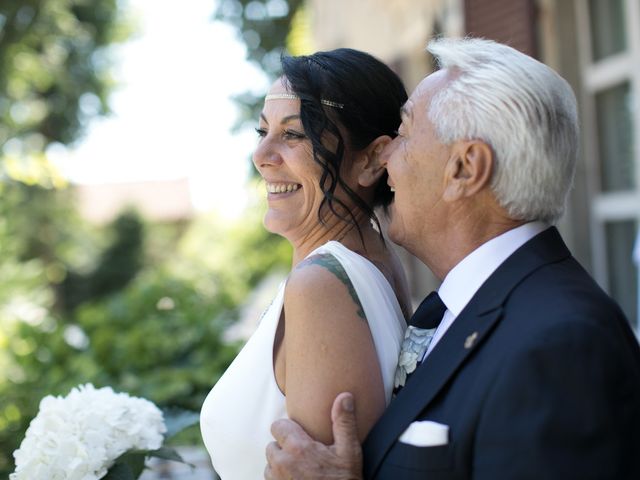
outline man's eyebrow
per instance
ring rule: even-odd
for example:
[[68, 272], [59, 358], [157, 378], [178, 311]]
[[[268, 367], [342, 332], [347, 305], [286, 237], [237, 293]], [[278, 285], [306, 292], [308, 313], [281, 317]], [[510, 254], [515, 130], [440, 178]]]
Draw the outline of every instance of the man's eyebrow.
[[400, 108], [400, 112], [401, 118], [405, 118], [412, 119], [412, 111], [407, 107], [407, 103]]

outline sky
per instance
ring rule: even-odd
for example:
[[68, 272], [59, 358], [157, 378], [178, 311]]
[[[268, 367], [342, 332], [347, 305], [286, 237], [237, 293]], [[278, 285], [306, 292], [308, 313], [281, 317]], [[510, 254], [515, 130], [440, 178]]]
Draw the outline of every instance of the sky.
[[248, 175], [250, 154], [256, 143], [256, 133], [250, 129], [233, 135], [230, 130], [236, 119], [236, 109], [229, 96], [248, 90], [265, 91], [268, 85], [264, 75], [245, 60], [245, 46], [235, 38], [235, 31], [225, 23], [211, 21], [216, 0], [190, 0], [183, 2], [167, 0], [127, 0], [137, 19], [138, 30], [132, 39], [114, 50], [115, 66], [114, 75], [119, 86], [109, 99], [113, 112], [108, 118], [93, 120], [84, 139], [69, 150], [54, 152], [52, 157], [64, 175], [75, 183], [92, 183], [189, 178], [194, 206], [199, 210], [217, 210], [223, 217], [232, 217], [240, 213], [246, 202], [245, 181]]

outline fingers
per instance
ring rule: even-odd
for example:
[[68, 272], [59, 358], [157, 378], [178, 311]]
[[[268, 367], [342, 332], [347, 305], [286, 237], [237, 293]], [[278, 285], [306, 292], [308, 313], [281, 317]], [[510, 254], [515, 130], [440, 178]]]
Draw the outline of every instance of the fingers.
[[336, 397], [333, 404], [331, 414], [334, 443], [334, 447], [339, 457], [352, 457], [354, 453], [360, 451], [355, 413], [355, 408], [353, 395], [347, 392], [343, 392]]
[[271, 433], [277, 443], [282, 447], [289, 441], [299, 440], [305, 438], [309, 438], [302, 428], [296, 423], [287, 419], [281, 419], [274, 422], [271, 426]]
[[315, 441], [294, 421], [283, 419], [272, 423], [271, 431], [276, 441], [269, 444], [266, 449], [267, 465], [264, 472], [265, 480], [317, 479], [336, 478], [362, 479], [362, 453], [357, 435], [353, 396], [347, 392], [338, 396], [334, 402], [331, 415], [335, 445], [328, 446]]
[[272, 462], [275, 462], [278, 455], [281, 449], [277, 442], [272, 442], [267, 445], [266, 450], [266, 455], [268, 467]]
[[281, 480], [295, 478], [288, 472], [296, 471], [295, 461], [298, 459], [298, 455], [304, 450], [304, 445], [309, 444], [312, 440], [298, 424], [288, 419], [281, 419], [273, 423], [271, 427], [271, 432], [276, 441], [267, 445], [266, 452], [267, 464], [264, 474], [266, 480]]
[[277, 454], [280, 449], [276, 442], [272, 442], [267, 445], [266, 452], [267, 463], [264, 472], [264, 476], [265, 480], [275, 480], [271, 466], [271, 462], [274, 461]]
[[285, 452], [277, 442], [272, 442], [267, 445], [266, 452], [267, 464], [264, 471], [264, 476], [265, 480], [291, 480], [295, 477], [290, 473], [298, 471], [295, 464], [297, 458], [291, 457], [290, 452]]

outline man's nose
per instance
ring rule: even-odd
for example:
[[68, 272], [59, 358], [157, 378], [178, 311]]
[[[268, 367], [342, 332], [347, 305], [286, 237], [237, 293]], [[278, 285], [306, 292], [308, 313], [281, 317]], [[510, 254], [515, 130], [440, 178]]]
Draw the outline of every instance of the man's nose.
[[381, 166], [386, 168], [388, 163], [389, 158], [394, 149], [395, 149], [396, 139], [393, 139], [392, 141], [386, 144], [380, 153], [380, 164]]

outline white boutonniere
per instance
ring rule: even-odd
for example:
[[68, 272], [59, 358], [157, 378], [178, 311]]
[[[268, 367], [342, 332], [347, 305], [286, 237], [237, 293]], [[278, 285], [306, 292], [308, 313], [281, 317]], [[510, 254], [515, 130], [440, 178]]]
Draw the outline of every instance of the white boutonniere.
[[436, 330], [435, 328], [431, 329], [423, 329], [412, 326], [408, 326], [402, 344], [394, 380], [394, 388], [404, 386], [408, 374], [412, 373], [416, 368], [418, 363], [422, 358], [427, 349]]

